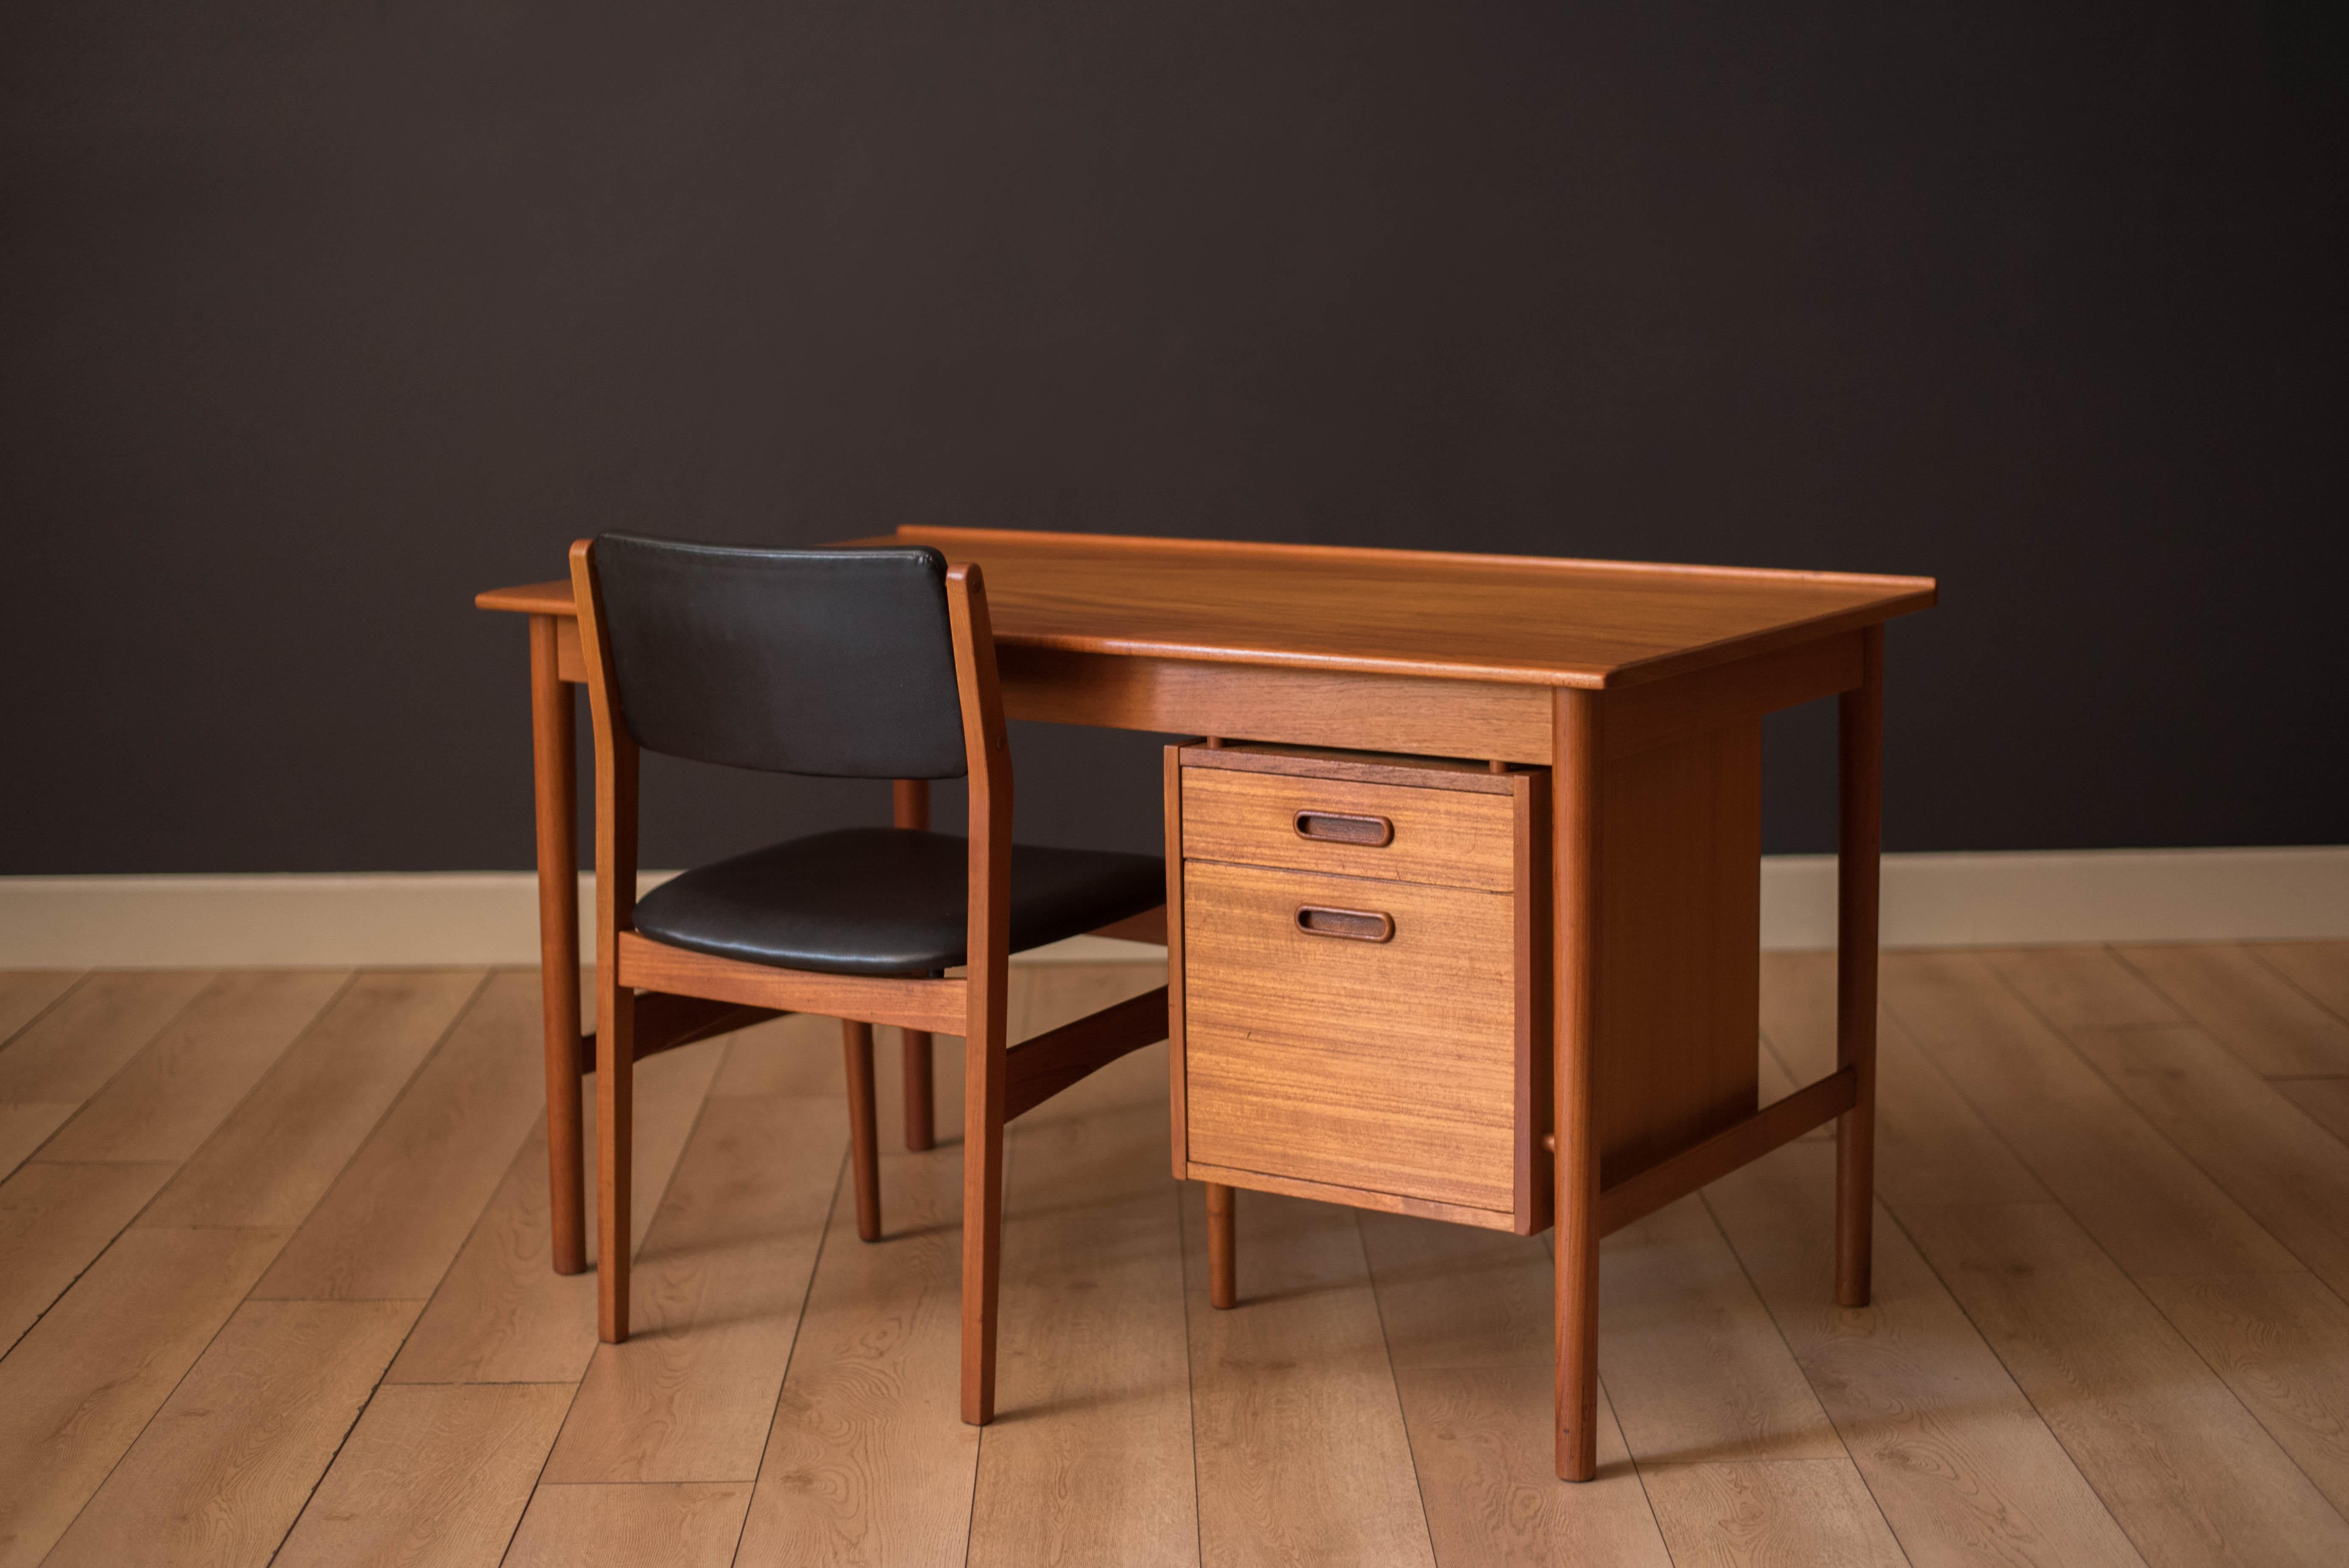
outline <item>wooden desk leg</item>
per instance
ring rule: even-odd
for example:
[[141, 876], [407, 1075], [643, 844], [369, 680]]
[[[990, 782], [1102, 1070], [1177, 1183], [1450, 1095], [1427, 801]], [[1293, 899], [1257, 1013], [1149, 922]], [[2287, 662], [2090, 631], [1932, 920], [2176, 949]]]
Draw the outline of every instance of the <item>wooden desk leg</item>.
[[1205, 1184], [1210, 1300], [1212, 1307], [1228, 1310], [1237, 1305], [1236, 1273], [1235, 1190], [1227, 1185], [1211, 1182]]
[[1593, 1480], [1596, 1470], [1597, 1342], [1599, 1254], [1598, 1204], [1599, 1154], [1593, 1107], [1599, 820], [1599, 693], [1561, 687], [1555, 695], [1553, 752], [1553, 882], [1557, 1126], [1555, 1181], [1556, 1471], [1562, 1480]]
[[[905, 1145], [908, 1150], [926, 1151], [935, 1147], [935, 1099], [932, 1037], [927, 1031], [901, 1030], [904, 1092]], [[899, 779], [893, 782], [894, 826], [925, 830], [930, 826], [929, 781], [922, 779]]]
[[1839, 1305], [1867, 1306], [1871, 1295], [1874, 1124], [1876, 1083], [1879, 902], [1883, 628], [1872, 625], [1862, 632], [1862, 684], [1839, 698], [1839, 805], [1837, 1023], [1837, 1065], [1856, 1069], [1857, 1101], [1837, 1119], [1836, 1294]]
[[558, 672], [555, 617], [535, 614], [529, 619], [535, 812], [553, 1267], [560, 1274], [578, 1274], [586, 1268], [585, 1235], [578, 943], [575, 716], [573, 694]]

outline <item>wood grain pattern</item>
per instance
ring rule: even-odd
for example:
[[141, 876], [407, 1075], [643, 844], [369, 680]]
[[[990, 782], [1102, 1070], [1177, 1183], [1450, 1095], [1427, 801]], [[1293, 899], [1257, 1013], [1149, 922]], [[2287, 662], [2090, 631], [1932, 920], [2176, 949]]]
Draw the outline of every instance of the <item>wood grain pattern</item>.
[[1640, 1465], [1711, 1461], [1840, 1458], [1845, 1449], [1759, 1296], [1701, 1201], [1690, 1197], [1608, 1239], [1600, 1274], [1599, 1359], [1627, 1443]]
[[1884, 961], [1886, 1005], [2053, 1193], [2130, 1274], [2293, 1272], [2302, 1265], [2214, 1182], [2139, 1116], [2030, 1008], [1998, 983], [1977, 954], [1903, 953]]
[[[1233, 770], [1194, 763], [1184, 786], [1185, 855], [1193, 859], [1507, 892], [1514, 888], [1516, 814], [1506, 795]], [[1378, 819], [1391, 826], [1390, 841], [1376, 846], [1304, 838], [1296, 826], [1299, 813], [1319, 811]], [[1196, 755], [1216, 758], [1234, 754], [1226, 748]]]
[[1039, 1563], [1195, 1565], [1198, 1554], [1178, 1190], [1166, 1181], [1166, 1116], [1154, 1096], [1133, 1091], [1164, 1081], [1155, 1046], [1124, 1057], [1071, 1091], [1061, 1118], [1019, 1124], [1009, 1133], [1012, 1181], [1006, 1198], [999, 1398], [1022, 1418], [997, 1422], [979, 1449], [968, 1562], [1019, 1568]]
[[1227, 770], [1415, 788], [1433, 788], [1490, 795], [1510, 796], [1515, 788], [1505, 769], [1495, 769], [1491, 762], [1437, 756], [1380, 753], [1355, 748], [1331, 748], [1273, 743], [1235, 744], [1220, 738], [1174, 748], [1184, 763]]
[[1678, 1568], [1745, 1568], [1749, 1564], [1805, 1564], [1808, 1568], [1906, 1568], [1908, 1562], [1848, 1458], [1760, 1463], [1646, 1466], [1641, 1475]]
[[45, 1150], [44, 1158], [54, 1161], [181, 1161], [191, 1157], [266, 1071], [350, 980], [347, 970], [235, 971], [222, 975], [196, 996], [88, 1102]]
[[498, 1568], [574, 1393], [568, 1384], [509, 1384], [497, 1386], [411, 1387], [387, 1385], [378, 1388], [273, 1563], [280, 1568]]
[[845, 1153], [846, 1130], [837, 1104], [825, 1100], [732, 1097], [708, 1101], [642, 1248], [636, 1272], [636, 1331], [626, 1344], [598, 1346], [544, 1475], [549, 1483], [751, 1480], [792, 1348], [831, 1196]]
[[[859, 1568], [958, 1561], [968, 1542], [980, 1429], [961, 1424], [958, 1401], [960, 1164], [956, 1149], [946, 1147], [922, 1153], [883, 1153], [883, 1178], [901, 1227], [885, 1246], [826, 1246], [810, 1289], [788, 1376], [775, 1409], [738, 1559], [744, 1565], [819, 1564]], [[939, 1076], [941, 1125], [959, 1126], [959, 1073]], [[843, 1185], [833, 1200], [830, 1232], [843, 1234], [853, 1224], [853, 1196]], [[938, 1047], [959, 1058], [962, 1041], [942, 1037]]]
[[1552, 1358], [1552, 1268], [1539, 1242], [1416, 1220], [1366, 1213], [1359, 1221], [1437, 1562], [1526, 1565], [1566, 1563], [1664, 1568], [1671, 1561], [1603, 1388], [1597, 1403], [1597, 1477], [1587, 1485], [1560, 1485], [1556, 1477], [1549, 1371]]
[[529, 623], [533, 807], [539, 913], [542, 1050], [548, 1122], [546, 1140], [554, 1265], [560, 1274], [576, 1274], [585, 1267], [585, 1202], [582, 1165], [585, 1132], [575, 1083], [574, 1049], [585, 1047], [592, 1066], [592, 1047], [582, 1037], [578, 960], [576, 703], [563, 673], [563, 632], [569, 631], [576, 665], [576, 624], [537, 614]]
[[2159, 1276], [2138, 1282], [2164, 1315], [2339, 1511], [2349, 1513], [2349, 1381], [2340, 1374], [2349, 1367], [2349, 1309], [2335, 1292], [2309, 1275]]
[[38, 1101], [16, 1103], [0, 1103], [0, 1177], [13, 1172], [32, 1155], [80, 1109], [75, 1101]]
[[2196, 1026], [2173, 1026], [2121, 1030], [2070, 1030], [2071, 1041], [2130, 1104], [2305, 1265], [2336, 1290], [2349, 1294], [2349, 1150]]
[[1594, 1082], [1603, 1184], [1611, 1184], [1752, 1115], [1757, 1105], [1755, 1042], [1758, 976], [1761, 736], [1758, 719], [1648, 749], [1607, 763], [1600, 779]]
[[0, 1182], [0, 1354], [5, 1354], [158, 1191], [175, 1168], [168, 1163], [58, 1164], [36, 1161]]
[[1201, 1556], [1205, 1564], [1374, 1563], [1402, 1568], [1435, 1561], [1354, 1215], [1346, 1210], [1267, 1194], [1252, 1197], [1237, 1242], [1247, 1300], [1239, 1311], [1216, 1311], [1206, 1304], [1203, 1199], [1185, 1188], [1184, 1225]]
[[486, 978], [481, 970], [372, 971], [356, 979], [271, 1068], [245, 1099], [180, 1171], [139, 1222], [147, 1226], [226, 1225], [298, 1226]]
[[1857, 1076], [1852, 1105], [1837, 1119], [1837, 1300], [1846, 1308], [1868, 1305], [1871, 1289], [1878, 1051], [1879, 900], [1883, 724], [1883, 631], [1878, 625], [1859, 632], [1860, 681], [1838, 698], [1837, 1006], [1837, 1067]]
[[[1192, 1161], [1506, 1212], [1514, 1203], [1516, 1053], [1514, 911], [1506, 895], [1189, 861], [1185, 869], [1186, 1137]], [[1392, 916], [1394, 938], [1381, 944], [1328, 939], [1299, 931], [1294, 916], [1300, 903], [1376, 910]]]
[[135, 1227], [122, 1234], [0, 1362], [0, 1568], [29, 1568], [43, 1559], [199, 1357], [286, 1238], [285, 1230], [141, 1230]]
[[79, 970], [0, 970], [0, 1047], [64, 995], [83, 975]]
[[[791, 1015], [740, 1031], [723, 1043], [723, 1060], [709, 1091], [715, 1096], [755, 1096], [829, 1097], [844, 1101], [848, 1092], [837, 1020], [815, 1015]], [[641, 1096], [643, 1089], [645, 1068], [639, 1068]]]
[[1540, 686], [1413, 676], [1068, 652], [1006, 645], [999, 649], [1006, 717], [1017, 719], [1180, 734], [1212, 732], [1234, 739], [1304, 744], [1433, 757], [1476, 757], [1537, 764], [1547, 757], [1547, 699]]
[[0, 1052], [0, 1103], [86, 1101], [215, 978], [209, 971], [105, 971], [90, 975], [20, 1031]]
[[1819, 1143], [1798, 1143], [1724, 1179], [1703, 1196], [1915, 1568], [1990, 1563], [2034, 1568], [2133, 1568], [2140, 1558], [2032, 1405], [1899, 1227], [1879, 1213], [1873, 1302], [1865, 1311], [1839, 1307], [1832, 1301], [1834, 1152]]
[[[1363, 671], [1428, 672], [1546, 685], [1598, 686], [1662, 677], [1911, 613], [1935, 602], [1932, 579], [1319, 546], [909, 526], [894, 538], [936, 546], [953, 561], [980, 562], [996, 586], [1003, 641], [1011, 647], [1208, 659]], [[575, 613], [569, 583], [551, 582], [482, 592], [474, 602], [482, 609], [559, 616]]]
[[2050, 1204], [1901, 1205], [1899, 1217], [1933, 1266], [2150, 1564], [2274, 1568], [2338, 1563], [2349, 1550], [2349, 1524], [2097, 1244], [2060, 1206]]
[[2349, 1024], [2349, 941], [2247, 944], [2247, 952], [2286, 978], [2335, 1018]]
[[750, 1490], [741, 1483], [668, 1483], [663, 1484], [545, 1486], [540, 1489], [504, 1562], [508, 1568], [634, 1568], [654, 1562], [669, 1568], [723, 1568], [732, 1561]]
[[2345, 1143], [2349, 1143], [2349, 1078], [2273, 1081], [2275, 1088], [2311, 1118]]
[[[387, 1377], [389, 1382], [444, 1383], [574, 1382], [584, 1375], [596, 1342], [595, 1282], [591, 1275], [561, 1275], [550, 1266], [543, 1130], [524, 1141]], [[632, 1239], [638, 1250], [730, 1043], [713, 1039], [651, 1059], [638, 1068]], [[586, 1175], [595, 1177], [593, 1147], [586, 1151]]]
[[421, 1304], [417, 1302], [249, 1302], [233, 1315], [45, 1561], [60, 1568], [109, 1568], [132, 1562], [207, 1564], [207, 1568], [258, 1568], [269, 1563], [327, 1468]]
[[[1878, 1010], [1878, 1191], [1896, 1210], [1911, 1202], [2033, 1202], [2047, 1199], [2047, 1191], [1918, 1047], [1898, 1017]], [[1775, 953], [1763, 954], [1763, 1005], [1767, 1039], [1785, 1056], [1796, 1076], [1806, 1078], [1832, 1069], [1836, 1057], [1835, 961], [1832, 953]]]
[[530, 1047], [538, 1041], [541, 1001], [537, 975], [527, 970], [501, 972], [490, 979], [303, 1223], [254, 1295], [261, 1298], [426, 1299], [434, 1293], [543, 1103], [543, 1061]]
[[936, 546], [954, 562], [974, 561], [986, 570], [1008, 644], [1069, 651], [1199, 658], [1406, 675], [1439, 673], [1536, 684], [1596, 686], [1658, 677], [1922, 609], [1934, 601], [1931, 580], [1304, 546], [909, 526], [895, 537]]
[[2349, 1026], [2242, 946], [2229, 945], [2125, 946], [2115, 950], [2183, 1012], [2257, 1071], [2269, 1077], [2349, 1074]]

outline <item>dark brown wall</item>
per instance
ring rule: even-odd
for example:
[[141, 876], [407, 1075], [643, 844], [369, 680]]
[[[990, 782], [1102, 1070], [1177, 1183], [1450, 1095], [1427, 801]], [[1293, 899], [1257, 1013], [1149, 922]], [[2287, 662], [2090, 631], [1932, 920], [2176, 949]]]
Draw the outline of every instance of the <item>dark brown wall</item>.
[[[276, 4], [72, 0], [0, 12], [0, 696], [6, 726], [0, 872], [518, 868], [530, 855], [522, 627], [468, 608], [477, 587], [554, 574], [567, 540], [605, 527], [798, 542], [926, 521], [1935, 573], [1945, 606], [1893, 634], [1889, 844], [1909, 850], [2349, 840], [2342, 676], [2349, 233], [2337, 5], [1405, 4]], [[1148, 739], [1031, 730], [1019, 736], [1022, 831], [1071, 841], [1147, 842], [1155, 819]], [[755, 836], [882, 809], [872, 790], [657, 772], [647, 859], [678, 864]], [[1772, 846], [1824, 848], [1822, 730], [1784, 725]]]

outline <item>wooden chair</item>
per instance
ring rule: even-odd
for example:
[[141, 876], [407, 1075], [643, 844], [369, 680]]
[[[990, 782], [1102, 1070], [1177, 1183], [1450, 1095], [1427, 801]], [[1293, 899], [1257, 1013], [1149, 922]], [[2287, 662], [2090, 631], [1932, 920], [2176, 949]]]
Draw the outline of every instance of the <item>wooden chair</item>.
[[[570, 556], [594, 725], [595, 787], [599, 1329], [606, 1343], [627, 1336], [632, 1067], [641, 1055], [788, 1010], [843, 1020], [859, 1236], [881, 1236], [871, 1026], [964, 1035], [966, 1083], [961, 1410], [969, 1424], [991, 1419], [1005, 1123], [1118, 1056], [1166, 1037], [1164, 987], [1012, 1047], [1006, 1041], [1007, 960], [1011, 951], [1142, 918], [1164, 903], [1164, 863], [1155, 857], [1012, 846], [1012, 780], [985, 595], [977, 566], [952, 566], [928, 547], [789, 551], [734, 548], [610, 534], [575, 543]], [[686, 872], [638, 901], [636, 891], [639, 749], [766, 771], [910, 780], [968, 777], [968, 841], [905, 826], [842, 830], [790, 841]]]

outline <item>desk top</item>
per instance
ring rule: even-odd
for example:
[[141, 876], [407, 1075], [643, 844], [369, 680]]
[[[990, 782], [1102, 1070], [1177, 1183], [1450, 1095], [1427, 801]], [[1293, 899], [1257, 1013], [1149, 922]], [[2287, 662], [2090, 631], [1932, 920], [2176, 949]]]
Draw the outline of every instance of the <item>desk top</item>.
[[[1063, 651], [1590, 688], [1629, 686], [1887, 620], [1933, 605], [1938, 585], [1929, 578], [916, 526], [856, 544], [921, 543], [981, 566], [998, 644]], [[575, 613], [568, 581], [484, 592], [480, 608], [560, 615]]]

